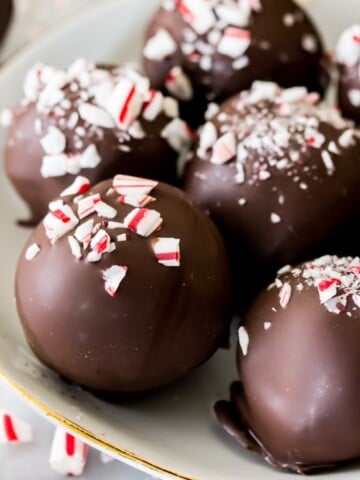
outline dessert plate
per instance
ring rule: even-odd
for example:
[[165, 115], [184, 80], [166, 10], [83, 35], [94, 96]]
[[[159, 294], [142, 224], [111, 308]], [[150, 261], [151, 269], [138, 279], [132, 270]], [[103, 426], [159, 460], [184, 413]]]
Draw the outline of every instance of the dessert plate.
[[[215, 401], [227, 397], [229, 384], [236, 376], [233, 351], [221, 351], [203, 367], [185, 379], [141, 401], [121, 406], [107, 404], [76, 387], [67, 384], [39, 363], [27, 347], [16, 312], [13, 292], [14, 274], [17, 257], [29, 232], [16, 226], [15, 219], [26, 217], [26, 209], [13, 192], [3, 173], [0, 181], [0, 376], [40, 412], [56, 423], [64, 425], [91, 444], [135, 467], [163, 479], [208, 480], [263, 480], [294, 479], [293, 475], [281, 474], [267, 466], [258, 458], [242, 450], [217, 426], [211, 409]], [[142, 32], [159, 0], [113, 0], [102, 2], [54, 30], [15, 56], [0, 72], [0, 109], [16, 103], [19, 99], [24, 73], [34, 62], [43, 61], [65, 67], [80, 55], [92, 60], [123, 62], [136, 59], [140, 51]], [[304, 0], [316, 19], [330, 48], [334, 47], [336, 39], [342, 30], [360, 16], [359, 0]], [[354, 468], [325, 475], [327, 479], [356, 480], [360, 471]], [[4, 133], [0, 132], [0, 150], [4, 142]]]

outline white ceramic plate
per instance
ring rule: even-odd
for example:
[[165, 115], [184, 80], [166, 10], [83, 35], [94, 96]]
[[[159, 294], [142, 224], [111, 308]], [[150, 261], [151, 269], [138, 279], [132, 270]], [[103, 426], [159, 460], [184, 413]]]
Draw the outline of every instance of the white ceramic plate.
[[[14, 306], [13, 283], [15, 265], [18, 254], [29, 232], [15, 226], [14, 219], [24, 217], [25, 209], [12, 191], [5, 177], [1, 174], [0, 179], [0, 375], [30, 402], [34, 407], [54, 421], [65, 425], [94, 445], [140, 469], [154, 474], [163, 479], [230, 480], [263, 480], [294, 479], [292, 475], [282, 474], [266, 466], [260, 459], [242, 450], [217, 427], [211, 408], [217, 399], [227, 397], [229, 384], [236, 377], [232, 352], [220, 352], [205, 366], [181, 382], [143, 401], [123, 406], [113, 406], [103, 403], [78, 389], [65, 384], [55, 375], [44, 368], [28, 350]], [[66, 66], [78, 56], [84, 56], [91, 60], [126, 61], [137, 58], [144, 26], [159, 0], [118, 0], [107, 2], [98, 2], [98, 6], [86, 12], [60, 28], [51, 32], [15, 57], [0, 73], [0, 109], [16, 103], [19, 99], [23, 77], [27, 69], [38, 60]], [[309, 8], [316, 18], [331, 48], [341, 30], [360, 18], [360, 0], [308, 0]], [[360, 471], [350, 470], [325, 475], [328, 479], [353, 480], [358, 477]], [[5, 140], [0, 133], [0, 149]]]

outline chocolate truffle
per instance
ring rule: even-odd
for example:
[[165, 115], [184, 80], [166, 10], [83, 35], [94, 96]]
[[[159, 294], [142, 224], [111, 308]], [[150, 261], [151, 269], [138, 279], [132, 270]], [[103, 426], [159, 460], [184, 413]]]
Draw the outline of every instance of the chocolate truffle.
[[238, 370], [241, 382], [232, 385], [231, 402], [220, 401], [216, 406], [217, 415], [224, 428], [246, 448], [258, 452], [272, 465], [299, 473], [307, 473], [336, 466], [343, 462], [360, 458], [360, 424], [359, 407], [360, 385], [360, 351], [359, 347], [360, 323], [360, 258], [325, 256], [315, 261], [303, 264], [295, 268], [286, 267], [281, 270], [275, 282], [258, 297], [245, 317], [245, 323], [239, 330]]
[[276, 84], [265, 82], [255, 82], [250, 91], [243, 92], [225, 102], [201, 130], [196, 155], [188, 165], [185, 177], [185, 189], [199, 206], [210, 213], [227, 240], [234, 269], [241, 281], [248, 285], [254, 283], [254, 278], [267, 282], [266, 271], [268, 266], [272, 277], [281, 265], [295, 261], [309, 249], [315, 247], [359, 212], [360, 162], [360, 132], [354, 129], [351, 122], [345, 121], [336, 110], [318, 102], [318, 94], [308, 93], [304, 87], [298, 87], [282, 90]]
[[103, 182], [89, 190], [89, 180], [79, 176], [59, 199], [50, 203], [48, 214], [29, 239], [20, 257], [16, 275], [16, 290], [17, 308], [31, 348], [42, 361], [65, 377], [91, 390], [114, 393], [134, 393], [153, 389], [178, 379], [208, 359], [220, 345], [224, 345], [228, 336], [230, 283], [226, 253], [220, 236], [211, 221], [195, 207], [183, 192], [169, 185], [139, 178], [117, 175], [114, 179]]
[[0, 42], [2, 41], [8, 29], [10, 21], [12, 16], [13, 10], [13, 4], [12, 0], [2, 0], [0, 4]]
[[339, 67], [339, 71], [340, 77], [339, 82], [338, 99], [340, 108], [345, 117], [352, 119], [358, 124], [360, 124], [360, 23], [345, 31], [341, 36], [337, 46], [337, 59]]
[[10, 123], [5, 155], [6, 171], [15, 188], [31, 209], [32, 222], [38, 222], [46, 213], [48, 204], [80, 173], [88, 177], [93, 184], [119, 173], [143, 176], [176, 184], [177, 158], [186, 149], [191, 139], [191, 133], [186, 124], [178, 116], [178, 105], [174, 99], [166, 97], [160, 92], [150, 89], [148, 79], [130, 67], [97, 66], [78, 59], [66, 72], [50, 66], [37, 65], [30, 70], [25, 79], [24, 88], [25, 97], [19, 106], [10, 111], [2, 112], [3, 123]]
[[287, 87], [298, 85], [306, 86], [309, 90], [323, 92], [328, 83], [328, 76], [324, 67], [324, 52], [322, 42], [314, 25], [302, 8], [292, 0], [216, 0], [210, 2], [206, 0], [165, 0], [155, 15], [147, 30], [145, 47], [143, 51], [144, 67], [154, 88], [161, 88], [177, 97], [182, 102], [185, 117], [194, 124], [202, 123], [206, 100], [222, 101], [241, 90], [249, 88], [254, 80], [270, 80]]

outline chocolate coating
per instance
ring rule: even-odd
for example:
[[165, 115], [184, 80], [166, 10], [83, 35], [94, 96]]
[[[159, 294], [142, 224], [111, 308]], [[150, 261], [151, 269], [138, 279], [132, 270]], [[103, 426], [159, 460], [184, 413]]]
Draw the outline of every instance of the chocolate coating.
[[[29, 206], [31, 213], [30, 224], [37, 224], [47, 211], [47, 206], [75, 177], [79, 173], [88, 177], [93, 184], [111, 177], [118, 173], [148, 177], [174, 184], [178, 183], [176, 170], [179, 153], [170, 144], [163, 134], [164, 130], [174, 119], [160, 105], [160, 110], [154, 119], [148, 120], [142, 112], [137, 119], [125, 128], [115, 126], [108, 128], [92, 124], [79, 114], [80, 107], [86, 102], [100, 107], [104, 111], [96, 96], [100, 89], [108, 88], [109, 79], [115, 84], [124, 79], [135, 79], [144, 91], [148, 90], [148, 80], [130, 68], [118, 69], [114, 67], [96, 67], [90, 63], [78, 66], [79, 72], [70, 76], [68, 72], [59, 72], [73, 79], [66, 82], [60, 91], [64, 93], [64, 99], [52, 106], [47, 105], [39, 107], [47, 83], [40, 84], [34, 93], [32, 71], [60, 73], [51, 67], [38, 65], [29, 73], [25, 83], [26, 98], [23, 105], [17, 107], [12, 111], [13, 120], [9, 127], [5, 153], [5, 162], [6, 172], [18, 193]], [[68, 164], [66, 172], [46, 174], [41, 170], [46, 154], [42, 142], [51, 127], [56, 127], [65, 138], [65, 148], [60, 154], [66, 156]], [[101, 160], [95, 167], [71, 170], [73, 159], [84, 153], [89, 146], [95, 146], [96, 151]], [[184, 123], [178, 119], [181, 124], [178, 128], [181, 136], [181, 128], [186, 128]], [[175, 117], [177, 107], [173, 102]], [[179, 148], [186, 149], [186, 144]], [[51, 77], [49, 73], [43, 74]]]
[[[242, 93], [226, 101], [203, 129], [197, 145], [197, 153], [187, 166], [184, 182], [184, 188], [199, 206], [210, 214], [226, 239], [236, 280], [248, 286], [251, 293], [256, 283], [267, 282], [278, 267], [307, 255], [331, 234], [340, 230], [344, 224], [358, 214], [358, 192], [360, 181], [360, 135], [332, 109], [323, 105], [314, 105], [316, 98], [299, 89], [280, 90], [273, 84], [255, 83], [251, 91]], [[227, 138], [223, 135], [233, 135], [228, 142], [231, 152], [227, 161], [221, 165], [216, 153]], [[287, 101], [297, 96], [297, 100], [292, 102]]]
[[[71, 230], [51, 247], [42, 222], [30, 237], [20, 257], [16, 275], [16, 291], [17, 307], [29, 344], [37, 356], [46, 364], [65, 377], [89, 389], [110, 393], [134, 393], [153, 389], [178, 379], [208, 359], [226, 340], [228, 333], [230, 284], [227, 258], [222, 241], [216, 229], [206, 216], [194, 206], [184, 193], [173, 187], [161, 183], [150, 193], [155, 199], [148, 207], [159, 211], [163, 219], [162, 229], [145, 238], [125, 228], [111, 229], [105, 219], [93, 214], [79, 223], [92, 219], [108, 232], [117, 247], [112, 253], [104, 253], [99, 263], [89, 263], [86, 249], [80, 261], [71, 254], [67, 236], [75, 233]], [[157, 262], [152, 247], [155, 237], [174, 237], [180, 240], [180, 267], [167, 267]], [[105, 181], [90, 190], [86, 195], [100, 193], [104, 202], [116, 209], [117, 215], [112, 221], [122, 221], [133, 208], [117, 201], [119, 194], [107, 193], [113, 182]], [[104, 289], [103, 272], [114, 265], [127, 266], [128, 272], [113, 298]], [[28, 247], [35, 243], [40, 247], [40, 252], [30, 261], [25, 258]], [[116, 242], [116, 236], [122, 233], [128, 233], [127, 241]], [[64, 198], [76, 213], [77, 207], [70, 197]]]
[[[163, 58], [155, 59], [144, 50], [144, 69], [155, 88], [164, 88], [167, 76], [172, 67], [180, 66], [193, 84], [194, 95], [190, 101], [181, 102], [184, 116], [192, 125], [200, 125], [205, 108], [205, 99], [221, 102], [232, 95], [250, 87], [254, 80], [271, 80], [285, 87], [300, 85], [306, 86], [309, 90], [323, 93], [328, 84], [328, 75], [324, 67], [324, 52], [322, 41], [316, 28], [304, 10], [292, 0], [261, 0], [258, 5], [244, 0], [241, 4], [221, 0], [213, 3], [215, 7], [204, 7], [205, 2], [200, 0], [195, 2], [176, 0], [166, 0], [158, 10], [148, 28], [146, 35], [146, 44], [161, 30], [167, 31], [178, 45], [175, 50]], [[251, 38], [250, 45], [237, 55], [223, 53], [223, 49], [219, 46], [222, 36], [228, 27], [235, 27], [250, 33]], [[203, 5], [198, 17], [207, 17], [206, 8], [211, 10], [216, 20], [205, 33], [199, 33], [187, 19], [186, 12], [188, 7], [194, 7], [195, 14], [199, 4]], [[219, 14], [222, 9], [230, 5], [234, 9], [227, 14]], [[236, 20], [239, 14], [241, 19]]]
[[12, 0], [2, 0], [0, 6], [0, 42], [2, 41], [8, 29], [13, 12], [13, 4]]
[[[279, 276], [277, 285], [263, 291], [256, 300], [247, 314], [239, 335], [240, 345], [237, 362], [241, 381], [232, 386], [230, 402], [220, 401], [216, 406], [218, 418], [226, 430], [246, 448], [257, 452], [264, 456], [266, 461], [274, 466], [299, 473], [309, 473], [334, 467], [346, 461], [360, 459], [360, 421], [358, 400], [360, 392], [360, 353], [357, 340], [360, 333], [359, 288], [359, 259], [330, 257], [325, 257], [310, 264], [303, 265]], [[332, 275], [337, 277], [335, 291], [329, 294], [325, 303], [320, 303], [319, 290], [324, 290]], [[289, 298], [284, 297], [284, 288], [288, 288]], [[317, 277], [319, 269], [323, 272]]]
[[339, 80], [338, 97], [339, 106], [344, 116], [353, 120], [360, 125], [360, 25], [356, 25], [345, 31], [340, 38], [337, 50], [339, 74], [340, 76]]

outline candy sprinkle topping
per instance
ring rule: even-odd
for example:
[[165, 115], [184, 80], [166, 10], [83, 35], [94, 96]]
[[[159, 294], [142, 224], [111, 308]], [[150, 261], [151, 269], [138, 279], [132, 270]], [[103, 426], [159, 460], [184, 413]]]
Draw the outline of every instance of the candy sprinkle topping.
[[326, 255], [312, 262], [306, 263], [295, 268], [287, 267], [280, 271], [274, 284], [268, 288], [279, 288], [279, 302], [281, 307], [285, 309], [287, 308], [295, 294], [293, 292], [301, 292], [305, 289], [316, 289], [319, 299], [320, 304], [324, 306], [329, 312], [339, 314], [346, 311], [351, 313], [351, 309], [360, 309], [360, 258], [345, 257], [341, 258], [334, 256]]

